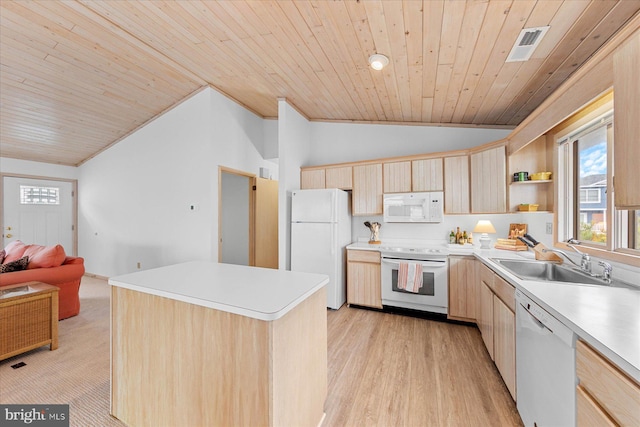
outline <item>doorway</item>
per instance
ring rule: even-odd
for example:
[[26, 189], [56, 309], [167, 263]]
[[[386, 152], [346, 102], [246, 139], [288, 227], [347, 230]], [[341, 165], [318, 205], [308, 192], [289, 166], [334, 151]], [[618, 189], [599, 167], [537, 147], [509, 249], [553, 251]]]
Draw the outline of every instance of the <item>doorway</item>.
[[2, 212], [0, 219], [2, 226], [3, 247], [16, 240], [20, 240], [26, 244], [36, 244], [46, 246], [60, 244], [68, 255], [77, 255], [77, 181], [42, 177], [3, 174], [1, 188]]
[[252, 174], [224, 167], [219, 167], [219, 183], [218, 262], [270, 268], [278, 268], [278, 181], [259, 178]]

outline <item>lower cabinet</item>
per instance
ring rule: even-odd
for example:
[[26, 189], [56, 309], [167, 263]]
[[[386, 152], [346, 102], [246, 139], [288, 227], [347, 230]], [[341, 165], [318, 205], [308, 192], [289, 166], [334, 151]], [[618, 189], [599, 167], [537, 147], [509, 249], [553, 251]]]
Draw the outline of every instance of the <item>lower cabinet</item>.
[[381, 273], [380, 254], [378, 251], [356, 250], [347, 250], [347, 304], [353, 304], [363, 306], [378, 308], [382, 308], [381, 291]]
[[577, 387], [576, 401], [577, 409], [577, 426], [640, 426], [640, 385], [621, 371], [612, 363], [598, 352], [583, 341], [578, 340], [576, 344], [576, 372], [579, 383]]
[[494, 273], [486, 266], [480, 264], [478, 296], [477, 301], [478, 306], [477, 315], [477, 323], [486, 347], [513, 399], [516, 400], [516, 374], [515, 351], [515, 288], [510, 284]]
[[477, 274], [477, 262], [474, 257], [464, 256], [449, 256], [449, 288], [448, 296], [449, 300], [448, 311], [448, 318], [457, 320], [476, 322], [476, 306], [478, 281]]

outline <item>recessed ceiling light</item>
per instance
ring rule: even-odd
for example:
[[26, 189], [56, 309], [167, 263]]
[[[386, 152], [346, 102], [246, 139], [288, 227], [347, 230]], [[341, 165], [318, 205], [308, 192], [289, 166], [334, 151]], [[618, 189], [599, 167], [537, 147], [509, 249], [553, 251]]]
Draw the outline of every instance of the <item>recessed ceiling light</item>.
[[375, 70], [382, 70], [385, 66], [389, 64], [389, 60], [385, 55], [379, 54], [374, 54], [369, 57], [369, 63], [371, 67]]

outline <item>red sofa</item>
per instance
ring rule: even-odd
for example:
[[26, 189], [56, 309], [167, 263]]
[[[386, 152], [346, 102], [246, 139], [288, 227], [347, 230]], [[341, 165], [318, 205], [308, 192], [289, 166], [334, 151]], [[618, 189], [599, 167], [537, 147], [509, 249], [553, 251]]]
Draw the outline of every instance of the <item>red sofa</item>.
[[[38, 267], [37, 261], [40, 259], [37, 254], [33, 256], [34, 263], [30, 262], [26, 270], [10, 272], [0, 274], [0, 287], [32, 281], [37, 281], [53, 285], [59, 288], [59, 308], [58, 319], [60, 320], [74, 316], [78, 314], [80, 310], [79, 290], [81, 279], [85, 272], [84, 265], [84, 259], [80, 257], [72, 257], [64, 255], [62, 247], [58, 245], [57, 256], [59, 257], [64, 256], [62, 263], [55, 262], [56, 266], [52, 266], [44, 268]], [[6, 251], [7, 259], [10, 260], [10, 256], [16, 257], [16, 244], [13, 247], [7, 246]], [[38, 245], [25, 245], [27, 253], [30, 246], [32, 249]], [[14, 254], [10, 253], [13, 248]], [[23, 248], [19, 247], [18, 252]]]

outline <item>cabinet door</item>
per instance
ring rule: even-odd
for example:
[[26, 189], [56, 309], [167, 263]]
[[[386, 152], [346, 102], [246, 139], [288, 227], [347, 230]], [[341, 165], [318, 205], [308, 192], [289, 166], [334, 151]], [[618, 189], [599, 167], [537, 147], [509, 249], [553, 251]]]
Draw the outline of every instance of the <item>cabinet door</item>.
[[483, 281], [481, 281], [479, 287], [479, 304], [477, 318], [478, 316], [478, 326], [481, 332], [482, 337], [491, 359], [494, 360], [494, 344], [493, 340], [494, 336], [493, 327], [493, 307], [494, 297], [493, 293], [487, 284]]
[[477, 285], [476, 268], [476, 262], [473, 258], [452, 256], [449, 259], [449, 304], [448, 317], [460, 320], [466, 320], [475, 321], [476, 317], [476, 289]]
[[477, 153], [471, 154], [471, 213], [502, 213], [506, 212], [506, 165], [505, 146], [500, 146]]
[[325, 189], [325, 169], [315, 169], [313, 170], [301, 170], [301, 181], [300, 185], [301, 189]]
[[383, 185], [382, 184], [382, 164], [372, 164], [368, 165], [358, 165], [353, 167], [353, 194], [352, 192], [353, 215], [382, 215], [383, 211], [382, 196]]
[[412, 173], [412, 191], [420, 192], [421, 191], [443, 191], [444, 187], [443, 172], [443, 158], [436, 158], [434, 159], [428, 159], [412, 161], [411, 169]]
[[640, 156], [640, 145], [637, 140], [640, 135], [640, 84], [638, 84], [638, 71], [640, 67], [640, 31], [635, 34], [616, 51], [613, 58], [614, 82], [614, 132], [615, 136], [614, 149], [615, 168], [614, 195], [616, 209], [640, 209], [640, 187], [638, 183], [637, 163]]
[[378, 252], [364, 251], [350, 251], [348, 253], [347, 278], [347, 303], [358, 305], [378, 308], [382, 308], [381, 293], [381, 276], [380, 257]]
[[493, 307], [494, 333], [494, 361], [513, 399], [516, 400], [516, 378], [515, 355], [515, 314], [498, 297], [494, 297]]
[[412, 177], [411, 168], [411, 162], [409, 161], [402, 162], [384, 163], [383, 175], [384, 181], [383, 189], [384, 193], [392, 193], [411, 192], [411, 181]]
[[336, 188], [346, 190], [351, 190], [353, 186], [352, 185], [352, 176], [353, 170], [351, 166], [347, 166], [345, 167], [336, 167], [326, 168], [325, 173], [326, 188]]
[[445, 213], [451, 214], [456, 213], [469, 213], [469, 163], [468, 156], [445, 157], [444, 161], [444, 185]]

